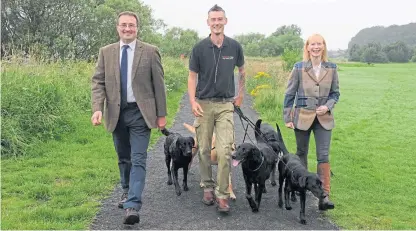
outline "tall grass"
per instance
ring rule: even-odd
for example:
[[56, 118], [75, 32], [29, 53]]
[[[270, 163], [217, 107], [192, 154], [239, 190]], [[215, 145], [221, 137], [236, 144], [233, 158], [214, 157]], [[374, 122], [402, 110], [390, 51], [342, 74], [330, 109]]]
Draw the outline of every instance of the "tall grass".
[[[72, 119], [75, 114], [90, 112], [90, 97], [91, 99], [90, 81], [94, 68], [94, 64], [81, 61], [46, 63], [29, 62], [2, 62], [2, 102], [1, 115], [2, 119], [1, 156], [6, 157], [24, 155], [29, 152], [29, 148], [38, 143], [49, 140], [59, 140], [62, 134], [72, 131], [76, 122]], [[167, 88], [168, 92], [179, 91], [185, 86], [182, 82], [186, 81], [186, 70], [179, 60], [168, 58], [163, 58]]]
[[289, 74], [289, 72], [283, 70], [281, 66], [285, 64], [278, 58], [248, 58], [246, 66], [248, 78], [247, 85], [247, 90], [254, 98], [254, 107], [257, 111], [262, 112], [261, 118], [266, 121], [276, 121], [280, 119], [282, 114], [282, 105], [284, 94], [284, 90]]

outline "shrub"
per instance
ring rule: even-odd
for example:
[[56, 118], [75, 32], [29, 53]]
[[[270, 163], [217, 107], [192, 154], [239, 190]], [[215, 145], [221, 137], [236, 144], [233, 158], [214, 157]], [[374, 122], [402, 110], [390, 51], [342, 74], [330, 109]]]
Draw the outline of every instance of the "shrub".
[[283, 53], [282, 55], [282, 59], [284, 62], [283, 69], [286, 71], [288, 71], [292, 69], [295, 63], [302, 60], [302, 54], [300, 49], [293, 49], [285, 48]]

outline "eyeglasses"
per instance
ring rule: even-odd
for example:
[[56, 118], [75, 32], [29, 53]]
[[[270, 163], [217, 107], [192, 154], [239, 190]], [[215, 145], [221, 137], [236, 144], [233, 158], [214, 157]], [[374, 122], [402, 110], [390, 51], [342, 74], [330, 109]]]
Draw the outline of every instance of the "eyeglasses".
[[122, 24], [118, 25], [118, 26], [123, 29], [128, 28], [137, 28], [137, 25], [133, 24]]

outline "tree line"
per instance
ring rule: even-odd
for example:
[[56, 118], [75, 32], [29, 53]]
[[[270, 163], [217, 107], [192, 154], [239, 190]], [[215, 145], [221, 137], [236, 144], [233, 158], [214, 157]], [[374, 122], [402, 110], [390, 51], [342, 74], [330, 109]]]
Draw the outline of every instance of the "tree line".
[[116, 26], [118, 13], [127, 10], [137, 13], [140, 18], [139, 36], [141, 40], [159, 46], [163, 54], [171, 56], [178, 56], [183, 53], [189, 53], [193, 45], [199, 40], [198, 33], [194, 30], [173, 27], [169, 28], [162, 20], [155, 19], [151, 8], [139, 0], [70, 0], [45, 0], [41, 3], [37, 0], [3, 0], [1, 14], [1, 53], [2, 57], [21, 53], [49, 59], [84, 59], [88, 60], [95, 59], [100, 47], [110, 43], [118, 41]]
[[348, 52], [349, 60], [352, 61], [383, 63], [388, 62], [407, 62], [411, 61], [416, 62], [416, 22], [403, 25], [394, 25], [387, 27], [378, 26], [362, 29], [350, 40], [348, 47]]
[[385, 63], [390, 62], [405, 63], [411, 61], [416, 63], [416, 47], [413, 48], [407, 45], [404, 42], [401, 41], [390, 44], [384, 46], [379, 43], [374, 42], [366, 44], [361, 46], [357, 44], [352, 45], [348, 52], [350, 61], [354, 61], [372, 63]]
[[[18, 55], [40, 57], [45, 59], [62, 60], [72, 59], [95, 60], [101, 46], [118, 41], [116, 26], [118, 13], [125, 10], [133, 11], [139, 15], [140, 19], [139, 37], [143, 41], [154, 44], [159, 47], [163, 55], [178, 57], [182, 54], [187, 56], [197, 42], [201, 39], [195, 30], [172, 27], [168, 27], [164, 21], [154, 17], [152, 9], [141, 1], [135, 0], [70, 0], [43, 0], [41, 5], [38, 0], [3, 0], [1, 14], [1, 54], [2, 58], [13, 55]], [[245, 50], [245, 56], [279, 56], [287, 49], [302, 48], [303, 41], [300, 36], [301, 30], [297, 25], [281, 26], [270, 36], [254, 33], [237, 35], [233, 37], [240, 42]]]
[[247, 56], [264, 57], [281, 56], [285, 51], [299, 51], [303, 46], [304, 41], [301, 37], [301, 28], [298, 26], [293, 24], [291, 25], [284, 25], [276, 29], [270, 36], [266, 36], [262, 34], [258, 33], [253, 33], [243, 34], [235, 36], [235, 39], [240, 42]]

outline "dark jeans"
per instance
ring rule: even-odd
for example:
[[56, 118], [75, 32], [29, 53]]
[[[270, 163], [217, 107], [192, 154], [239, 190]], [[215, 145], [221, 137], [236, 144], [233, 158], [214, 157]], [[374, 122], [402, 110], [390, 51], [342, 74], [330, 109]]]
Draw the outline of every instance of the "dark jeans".
[[148, 127], [137, 105], [133, 104], [129, 104], [129, 106], [120, 111], [120, 118], [113, 134], [113, 138], [116, 151], [118, 155], [118, 162], [120, 173], [120, 181], [124, 192], [128, 192], [128, 199], [124, 204], [124, 208], [135, 208], [138, 212], [141, 208], [142, 204], [141, 196], [145, 185], [146, 170], [147, 152], [151, 131]]
[[298, 155], [301, 160], [306, 168], [308, 167], [308, 158], [307, 158], [309, 146], [309, 142], [311, 131], [315, 132], [314, 133], [316, 148], [317, 160], [318, 164], [321, 163], [329, 163], [329, 151], [332, 131], [324, 129], [319, 122], [316, 117], [313, 123], [310, 128], [306, 131], [301, 130], [297, 129], [294, 130], [296, 139], [297, 149], [296, 155]]

